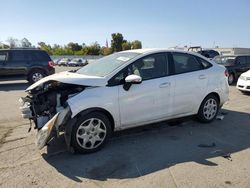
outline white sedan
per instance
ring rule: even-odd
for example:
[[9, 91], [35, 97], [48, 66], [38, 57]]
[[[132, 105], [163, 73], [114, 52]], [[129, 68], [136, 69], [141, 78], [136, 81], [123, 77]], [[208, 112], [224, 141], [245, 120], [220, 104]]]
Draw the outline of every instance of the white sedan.
[[24, 118], [28, 118], [34, 120], [35, 126], [38, 130], [38, 137], [37, 144], [39, 148], [44, 147], [48, 140], [52, 129], [65, 132], [65, 138], [67, 146], [77, 152], [84, 153], [88, 153], [96, 151], [102, 148], [113, 132], [116, 131], [171, 119], [194, 115], [202, 122], [207, 123], [214, 120], [220, 107], [228, 100], [229, 89], [227, 79], [227, 72], [225, 68], [211, 61], [196, 53], [173, 50], [149, 49], [140, 49], [115, 53], [100, 59], [74, 72], [63, 72], [46, 77], [27, 88], [28, 95], [20, 100], [22, 104], [21, 110]]
[[243, 92], [250, 92], [250, 70], [248, 70], [248, 71], [241, 74], [237, 82], [237, 87], [236, 85], [237, 89], [238, 89]]

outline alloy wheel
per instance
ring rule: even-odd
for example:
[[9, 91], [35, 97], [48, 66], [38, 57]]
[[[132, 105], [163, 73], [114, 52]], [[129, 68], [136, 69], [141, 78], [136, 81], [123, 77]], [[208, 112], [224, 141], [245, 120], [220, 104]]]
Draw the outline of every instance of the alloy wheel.
[[76, 138], [77, 142], [82, 148], [87, 149], [93, 149], [98, 147], [105, 139], [107, 133], [107, 129], [103, 121], [97, 118], [90, 118], [92, 119], [88, 119], [81, 124], [78, 128], [76, 134]]
[[206, 102], [203, 108], [203, 112], [204, 116], [207, 120], [209, 120], [213, 119], [217, 112], [217, 107], [218, 109], [217, 102], [215, 99], [211, 98], [209, 98]]
[[41, 73], [37, 72], [36, 74], [35, 72], [32, 76], [33, 83], [34, 82], [36, 82], [43, 78], [43, 75]]

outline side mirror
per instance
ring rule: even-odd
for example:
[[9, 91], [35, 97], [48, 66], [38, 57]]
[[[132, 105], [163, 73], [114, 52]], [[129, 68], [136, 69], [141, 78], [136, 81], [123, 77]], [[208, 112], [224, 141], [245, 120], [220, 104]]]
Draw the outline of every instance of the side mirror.
[[140, 84], [142, 82], [142, 78], [140, 76], [133, 74], [134, 75], [130, 75], [125, 78], [125, 82], [127, 83], [134, 84]]
[[136, 75], [132, 74], [134, 75], [130, 75], [125, 78], [125, 82], [123, 86], [124, 90], [128, 91], [132, 84], [140, 84], [142, 82], [142, 78], [140, 76]]

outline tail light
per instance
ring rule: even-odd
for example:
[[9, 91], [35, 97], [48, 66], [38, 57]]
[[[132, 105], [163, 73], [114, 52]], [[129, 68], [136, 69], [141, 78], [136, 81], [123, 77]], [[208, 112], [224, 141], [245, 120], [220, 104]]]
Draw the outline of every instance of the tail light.
[[229, 76], [228, 70], [224, 70], [226, 71], [224, 72], [226, 77], [230, 77]]
[[48, 67], [51, 68], [52, 68], [56, 65], [55, 64], [53, 61], [49, 61], [48, 63]]

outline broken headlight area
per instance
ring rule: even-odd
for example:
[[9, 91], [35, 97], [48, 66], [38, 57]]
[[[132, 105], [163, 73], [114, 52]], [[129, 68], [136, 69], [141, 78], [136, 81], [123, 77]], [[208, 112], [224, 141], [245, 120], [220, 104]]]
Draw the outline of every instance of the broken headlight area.
[[41, 86], [37, 87], [32, 90], [28, 91], [28, 95], [19, 99], [21, 106], [20, 108], [23, 118], [29, 119], [35, 123], [35, 129], [38, 129], [37, 140], [37, 146], [41, 149], [46, 143], [51, 133], [52, 129], [56, 129], [58, 134], [60, 127], [61, 129], [63, 124], [64, 126], [70, 117], [71, 110], [67, 104], [67, 100], [72, 97], [83, 91], [86, 87], [70, 84], [66, 84], [54, 81], [52, 81]]

